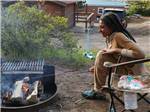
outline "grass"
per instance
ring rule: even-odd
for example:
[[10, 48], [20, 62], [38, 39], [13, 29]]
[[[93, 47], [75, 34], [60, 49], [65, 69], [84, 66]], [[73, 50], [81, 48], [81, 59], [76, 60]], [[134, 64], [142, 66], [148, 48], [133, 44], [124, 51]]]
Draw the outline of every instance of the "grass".
[[71, 51], [64, 49], [50, 49], [46, 48], [43, 53], [44, 54], [42, 54], [49, 63], [54, 63], [58, 64], [62, 66], [65, 66], [69, 68], [73, 68], [77, 69], [90, 65], [94, 60], [89, 59], [85, 57], [84, 56], [85, 51], [80, 49], [76, 49], [72, 51]]

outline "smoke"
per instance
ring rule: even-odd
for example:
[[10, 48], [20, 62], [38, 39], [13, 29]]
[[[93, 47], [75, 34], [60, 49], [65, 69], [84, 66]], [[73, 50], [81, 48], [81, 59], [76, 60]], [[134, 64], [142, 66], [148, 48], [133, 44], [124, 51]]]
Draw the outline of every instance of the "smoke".
[[1, 77], [1, 93], [4, 93], [6, 91], [12, 91], [13, 90], [13, 86], [16, 81], [21, 80], [25, 77], [29, 75], [14, 74], [9, 74], [5, 75], [7, 74], [2, 74]]

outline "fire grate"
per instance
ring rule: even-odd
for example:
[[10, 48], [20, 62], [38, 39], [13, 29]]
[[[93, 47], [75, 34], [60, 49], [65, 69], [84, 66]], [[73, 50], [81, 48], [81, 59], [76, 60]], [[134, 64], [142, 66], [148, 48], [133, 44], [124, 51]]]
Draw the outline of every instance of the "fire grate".
[[15, 61], [7, 61], [2, 63], [2, 68], [1, 70], [3, 74], [13, 74], [11, 73], [16, 74], [43, 74], [43, 72], [44, 60], [29, 60], [31, 61], [23, 60], [18, 60], [20, 61], [13, 60]]

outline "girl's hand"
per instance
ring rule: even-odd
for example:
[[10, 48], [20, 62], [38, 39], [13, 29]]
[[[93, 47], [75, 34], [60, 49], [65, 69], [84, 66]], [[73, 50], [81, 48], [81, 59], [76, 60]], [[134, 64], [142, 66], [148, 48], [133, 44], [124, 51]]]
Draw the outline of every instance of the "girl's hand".
[[104, 49], [102, 50], [102, 54], [110, 54], [117, 53], [121, 53], [121, 49], [117, 48], [112, 48], [114, 49]]

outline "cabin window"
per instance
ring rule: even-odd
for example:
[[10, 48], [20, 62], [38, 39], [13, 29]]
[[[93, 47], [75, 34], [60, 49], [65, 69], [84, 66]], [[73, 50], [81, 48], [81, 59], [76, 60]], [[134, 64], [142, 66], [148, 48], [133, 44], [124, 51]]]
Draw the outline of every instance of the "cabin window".
[[103, 9], [102, 8], [98, 8], [98, 14], [102, 14]]

